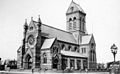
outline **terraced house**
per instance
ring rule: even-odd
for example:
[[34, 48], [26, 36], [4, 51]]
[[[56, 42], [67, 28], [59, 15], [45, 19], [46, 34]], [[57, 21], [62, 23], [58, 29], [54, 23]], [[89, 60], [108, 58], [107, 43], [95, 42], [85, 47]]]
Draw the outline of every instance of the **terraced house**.
[[89, 69], [95, 69], [96, 67], [96, 45], [93, 34], [88, 34], [86, 30], [86, 14], [82, 8], [77, 4], [73, 1], [71, 1], [70, 5], [66, 13], [66, 31], [65, 31], [45, 24], [44, 25], [39, 16], [38, 21], [34, 21], [32, 17], [29, 26], [26, 21], [24, 25], [24, 36], [23, 43], [17, 51], [17, 67], [20, 68], [29, 69], [33, 68], [38, 69], [44, 69], [44, 68], [61, 70], [65, 69], [67, 67], [69, 68], [74, 67], [76, 70], [88, 68]]

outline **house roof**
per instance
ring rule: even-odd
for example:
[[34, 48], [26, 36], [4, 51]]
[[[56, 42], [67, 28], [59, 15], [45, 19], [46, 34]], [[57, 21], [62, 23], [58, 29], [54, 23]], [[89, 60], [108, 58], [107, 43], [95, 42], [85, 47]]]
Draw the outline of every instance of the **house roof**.
[[[47, 37], [51, 38], [55, 37], [53, 38], [57, 38], [57, 40], [63, 41], [71, 43], [77, 44], [77, 43], [73, 35], [72, 34], [72, 33], [62, 30], [61, 30], [57, 28], [52, 27], [44, 24], [41, 25], [41, 30], [42, 34], [46, 34], [47, 36]], [[37, 25], [37, 22], [34, 23]]]
[[87, 35], [83, 36], [82, 35], [82, 40], [81, 44], [89, 44], [90, 41], [92, 37], [92, 34]]
[[76, 52], [69, 51], [61, 50], [61, 54], [67, 56], [78, 57], [82, 57], [86, 58], [86, 56]]
[[50, 38], [52, 39], [45, 39], [45, 40], [41, 48], [42, 49], [44, 49], [51, 48], [51, 47], [55, 40], [55, 38]]

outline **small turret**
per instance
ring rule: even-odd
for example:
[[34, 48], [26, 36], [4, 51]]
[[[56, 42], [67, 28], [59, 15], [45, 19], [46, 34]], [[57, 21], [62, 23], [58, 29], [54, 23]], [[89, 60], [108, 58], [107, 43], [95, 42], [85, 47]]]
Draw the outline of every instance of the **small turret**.
[[26, 32], [28, 28], [27, 19], [25, 19], [24, 29]]

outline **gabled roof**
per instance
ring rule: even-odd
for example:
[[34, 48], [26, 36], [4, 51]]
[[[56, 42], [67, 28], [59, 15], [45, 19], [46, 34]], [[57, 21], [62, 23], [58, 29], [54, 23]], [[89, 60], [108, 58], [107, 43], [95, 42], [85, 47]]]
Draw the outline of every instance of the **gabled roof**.
[[89, 44], [90, 41], [92, 37], [92, 34], [87, 35], [83, 36], [82, 35], [82, 40], [81, 44]]
[[69, 7], [70, 8], [68, 8], [66, 13], [70, 13], [70, 11], [69, 11], [71, 7], [76, 7], [77, 9], [75, 10], [85, 13], [84, 11], [79, 4], [78, 4], [73, 1], [72, 1]]
[[41, 48], [42, 49], [46, 49], [51, 48], [51, 47], [55, 40], [55, 38], [50, 38], [52, 39], [45, 39], [45, 40]]
[[[71, 34], [73, 33], [67, 32], [63, 30], [58, 29], [44, 24], [42, 24], [41, 27], [41, 31], [42, 33], [47, 35], [48, 38], [54, 38], [52, 37], [57, 38], [57, 40], [63, 41], [71, 43], [77, 44], [76, 40], [75, 40], [73, 35]], [[34, 23], [37, 25], [37, 22]]]
[[76, 52], [69, 51], [61, 50], [61, 54], [67, 56], [77, 57], [81, 57], [88, 58], [84, 55]]

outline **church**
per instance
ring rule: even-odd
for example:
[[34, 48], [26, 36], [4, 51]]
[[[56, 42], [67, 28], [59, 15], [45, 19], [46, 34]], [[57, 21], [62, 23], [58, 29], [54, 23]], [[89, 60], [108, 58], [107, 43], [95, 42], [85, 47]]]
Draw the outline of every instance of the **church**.
[[33, 68], [36, 69], [44, 69], [46, 68], [52, 70], [52, 69], [63, 70], [67, 68], [71, 68], [72, 66], [75, 70], [79, 70], [81, 69], [83, 70], [87, 68], [88, 69], [95, 69], [96, 67], [97, 60], [96, 59], [96, 45], [93, 34], [88, 34], [86, 30], [86, 14], [79, 4], [78, 4], [73, 1], [71, 1], [66, 13], [66, 31], [59, 29], [42, 23], [40, 17], [40, 15], [37, 21], [33, 20], [33, 18], [31, 18], [31, 20], [29, 24], [25, 20], [24, 29], [24, 37], [22, 43], [22, 44], [17, 51], [17, 66], [18, 68], [29, 69]]

